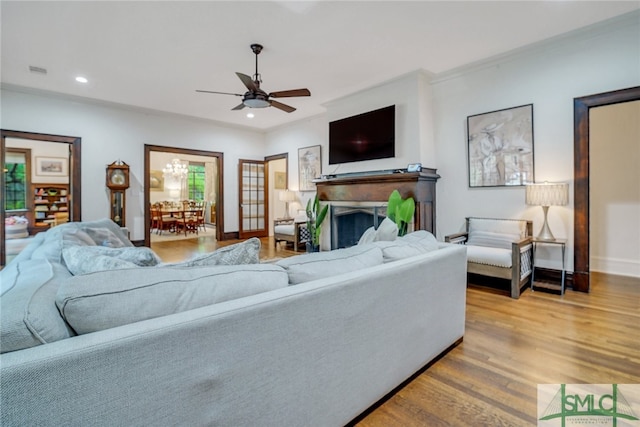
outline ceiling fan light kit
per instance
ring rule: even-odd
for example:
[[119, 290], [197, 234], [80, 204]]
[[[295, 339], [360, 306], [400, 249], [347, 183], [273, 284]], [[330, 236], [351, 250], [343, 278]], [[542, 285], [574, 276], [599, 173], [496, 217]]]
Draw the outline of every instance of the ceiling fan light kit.
[[258, 72], [258, 56], [264, 47], [259, 44], [253, 44], [250, 46], [256, 57], [256, 69], [253, 78], [242, 73], [236, 72], [236, 74], [248, 90], [243, 94], [201, 90], [196, 90], [196, 92], [219, 94], [238, 96], [243, 97], [242, 103], [231, 109], [234, 110], [240, 110], [246, 107], [253, 108], [264, 108], [272, 106], [288, 113], [295, 111], [295, 108], [285, 104], [269, 99], [272, 98], [297, 97], [302, 96], [311, 96], [310, 92], [307, 88], [289, 90], [267, 93], [259, 87], [262, 81], [261, 76]]

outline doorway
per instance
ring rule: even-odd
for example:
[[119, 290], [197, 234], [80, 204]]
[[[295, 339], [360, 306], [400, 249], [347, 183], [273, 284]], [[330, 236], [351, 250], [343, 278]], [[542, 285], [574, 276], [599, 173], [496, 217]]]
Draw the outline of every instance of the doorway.
[[640, 87], [626, 89], [582, 97], [574, 99], [574, 226], [574, 262], [573, 289], [579, 291], [590, 292], [590, 214], [589, 210], [590, 200], [590, 193], [589, 175], [590, 165], [589, 161], [590, 155], [589, 145], [590, 125], [590, 109], [592, 108], [640, 100]]
[[[80, 148], [81, 138], [77, 137], [6, 130], [1, 130], [0, 162], [3, 166], [3, 172], [0, 178], [3, 205], [0, 211], [0, 218], [4, 226], [0, 227], [0, 266], [3, 266], [21, 250], [20, 243], [49, 228], [63, 222], [81, 220], [81, 187]], [[16, 224], [7, 224], [7, 217]], [[10, 228], [11, 236], [8, 236], [7, 229]], [[11, 243], [11, 254], [7, 244]], [[11, 151], [11, 157], [6, 156]], [[6, 166], [10, 160], [10, 167]]]
[[[180, 204], [184, 200], [196, 200], [204, 202], [206, 206], [204, 218], [207, 225], [206, 231], [211, 227], [216, 240], [224, 240], [223, 177], [223, 153], [161, 146], [145, 145], [144, 171], [145, 235], [145, 245], [151, 247], [151, 230], [152, 224], [151, 207], [152, 203], [171, 203]], [[184, 176], [178, 177], [164, 171], [174, 160], [184, 167]], [[175, 239], [181, 238], [174, 232]], [[194, 234], [191, 238], [198, 236]]]

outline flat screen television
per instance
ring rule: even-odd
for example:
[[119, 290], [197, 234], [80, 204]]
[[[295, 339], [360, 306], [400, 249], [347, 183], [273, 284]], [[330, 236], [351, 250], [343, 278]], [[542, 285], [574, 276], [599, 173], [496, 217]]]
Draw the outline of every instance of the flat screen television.
[[329, 123], [329, 164], [337, 164], [377, 159], [390, 158], [395, 156], [395, 105], [335, 121]]

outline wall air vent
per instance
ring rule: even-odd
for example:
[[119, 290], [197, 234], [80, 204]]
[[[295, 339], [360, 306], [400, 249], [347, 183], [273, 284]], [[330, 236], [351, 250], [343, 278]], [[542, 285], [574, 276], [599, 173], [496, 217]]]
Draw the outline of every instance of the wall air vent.
[[29, 66], [29, 71], [33, 73], [36, 73], [46, 75], [48, 70], [42, 67], [33, 66]]

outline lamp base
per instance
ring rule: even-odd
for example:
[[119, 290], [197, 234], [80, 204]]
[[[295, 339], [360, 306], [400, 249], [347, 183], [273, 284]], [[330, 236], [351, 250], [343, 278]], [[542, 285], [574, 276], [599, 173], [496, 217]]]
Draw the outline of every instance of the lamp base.
[[556, 239], [552, 233], [549, 227], [547, 219], [547, 215], [549, 207], [550, 206], [542, 206], [542, 207], [544, 214], [544, 222], [542, 227], [537, 237], [536, 238], [537, 240], [548, 241], [555, 241]]

